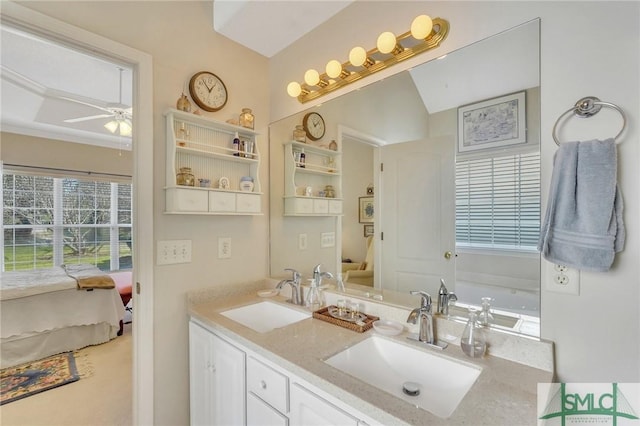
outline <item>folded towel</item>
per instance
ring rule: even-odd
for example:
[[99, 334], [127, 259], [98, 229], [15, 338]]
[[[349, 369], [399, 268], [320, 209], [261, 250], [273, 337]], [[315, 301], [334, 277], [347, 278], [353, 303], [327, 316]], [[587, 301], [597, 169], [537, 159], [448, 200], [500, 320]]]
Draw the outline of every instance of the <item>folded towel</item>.
[[68, 276], [76, 280], [79, 289], [111, 289], [115, 287], [115, 283], [112, 277], [92, 265], [84, 264], [73, 264], [71, 265], [61, 265]]
[[623, 207], [622, 197], [617, 184], [617, 154], [615, 140], [609, 139], [604, 141], [597, 140], [582, 142], [570, 142], [561, 144], [554, 157], [554, 165], [546, 214], [542, 227], [538, 248], [546, 259], [554, 263], [566, 265], [577, 269], [602, 272], [610, 270], [615, 254], [624, 248], [625, 232], [622, 215]]

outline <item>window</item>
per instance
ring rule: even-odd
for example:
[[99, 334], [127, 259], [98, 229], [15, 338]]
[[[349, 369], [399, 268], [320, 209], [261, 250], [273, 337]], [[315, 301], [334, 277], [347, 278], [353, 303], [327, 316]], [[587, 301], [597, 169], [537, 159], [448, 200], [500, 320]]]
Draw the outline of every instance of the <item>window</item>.
[[3, 262], [5, 271], [41, 268], [74, 263], [90, 263], [104, 271], [131, 268], [131, 184], [111, 182], [17, 174], [3, 173], [3, 231], [4, 235]]
[[533, 153], [509, 155], [497, 157], [460, 160], [456, 161], [456, 247], [490, 248], [512, 250], [535, 250], [538, 241], [540, 224], [540, 153]]

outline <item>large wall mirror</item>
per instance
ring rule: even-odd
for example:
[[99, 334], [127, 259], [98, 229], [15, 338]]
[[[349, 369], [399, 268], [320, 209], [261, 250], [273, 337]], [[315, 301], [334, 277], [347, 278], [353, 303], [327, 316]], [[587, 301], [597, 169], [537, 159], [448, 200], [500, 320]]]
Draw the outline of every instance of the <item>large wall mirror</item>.
[[[483, 297], [490, 297], [496, 325], [533, 336], [539, 335], [540, 256], [535, 249], [540, 218], [540, 121], [539, 20], [534, 20], [311, 108], [323, 117], [327, 128], [324, 138], [308, 144], [327, 148], [334, 139], [338, 145], [340, 186], [336, 195], [342, 202], [342, 215], [285, 215], [284, 203], [286, 143], [292, 139], [292, 132], [308, 111], [277, 121], [270, 126], [270, 235], [271, 275], [278, 278], [287, 276], [286, 268], [295, 268], [307, 279], [316, 263], [323, 264], [323, 270], [343, 275], [348, 290], [382, 298], [386, 302], [414, 307], [418, 302], [409, 290], [426, 290], [436, 299], [441, 279], [458, 295], [458, 308], [451, 311], [464, 316], [468, 305], [480, 305]], [[366, 202], [373, 202], [373, 216], [363, 220], [361, 209]], [[505, 124], [517, 127], [519, 137], [502, 128]]]

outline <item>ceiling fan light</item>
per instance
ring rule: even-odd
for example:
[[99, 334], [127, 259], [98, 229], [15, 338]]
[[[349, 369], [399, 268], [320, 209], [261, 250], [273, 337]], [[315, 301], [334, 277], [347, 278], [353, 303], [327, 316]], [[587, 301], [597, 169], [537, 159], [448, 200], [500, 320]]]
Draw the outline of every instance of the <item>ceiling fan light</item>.
[[122, 120], [124, 121], [120, 121], [120, 135], [123, 136], [131, 136], [132, 132], [132, 127], [128, 120]]
[[115, 133], [118, 128], [118, 124], [119, 125], [118, 121], [113, 120], [108, 122], [103, 126], [112, 133]]

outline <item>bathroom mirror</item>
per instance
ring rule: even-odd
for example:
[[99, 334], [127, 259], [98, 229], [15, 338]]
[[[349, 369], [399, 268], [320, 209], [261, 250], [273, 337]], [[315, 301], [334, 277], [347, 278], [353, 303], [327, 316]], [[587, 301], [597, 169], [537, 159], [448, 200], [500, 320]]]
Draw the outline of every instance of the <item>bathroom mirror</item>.
[[[498, 245], [480, 248], [454, 240], [463, 238], [455, 222], [462, 223], [461, 211], [456, 212], [456, 161], [460, 169], [464, 161], [476, 163], [486, 157], [537, 155], [537, 184], [539, 188], [540, 95], [539, 78], [539, 20], [534, 20], [372, 84], [311, 108], [323, 116], [327, 127], [325, 137], [312, 145], [327, 147], [334, 140], [339, 144], [341, 189], [336, 196], [342, 200], [342, 216], [289, 216], [284, 214], [284, 143], [292, 139], [292, 132], [308, 110], [273, 123], [270, 127], [270, 237], [271, 275], [278, 278], [288, 276], [284, 268], [296, 268], [308, 279], [314, 266], [320, 262], [325, 270], [338, 274], [351, 267], [370, 270], [369, 281], [349, 280], [345, 284], [352, 294], [380, 297], [386, 302], [413, 307], [417, 302], [408, 290], [427, 290], [436, 299], [441, 278], [445, 279], [448, 290], [458, 293], [458, 304], [464, 308], [451, 311], [464, 316], [466, 305], [480, 305], [482, 297], [491, 297], [498, 324], [503, 320], [508, 331], [539, 335], [540, 256], [533, 248], [508, 251]], [[474, 106], [485, 107], [485, 101], [505, 96], [521, 96], [519, 114], [526, 113], [526, 139], [524, 143], [480, 149], [458, 149], [458, 114]], [[373, 222], [363, 221], [359, 211], [362, 198], [372, 196], [375, 209]], [[368, 235], [372, 234], [372, 249], [368, 250]], [[510, 316], [520, 325], [514, 329]], [[385, 171], [378, 171], [382, 161]], [[368, 258], [368, 268], [361, 265]], [[354, 265], [343, 265], [350, 259]]]

